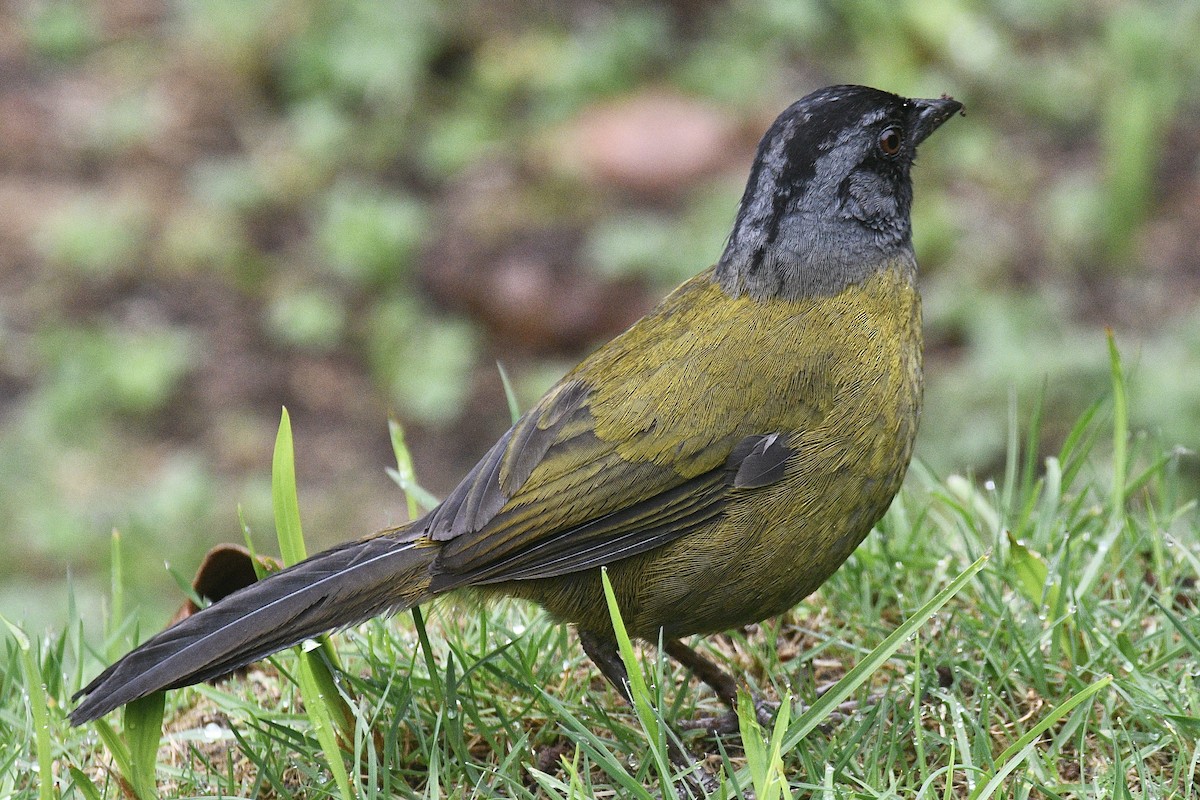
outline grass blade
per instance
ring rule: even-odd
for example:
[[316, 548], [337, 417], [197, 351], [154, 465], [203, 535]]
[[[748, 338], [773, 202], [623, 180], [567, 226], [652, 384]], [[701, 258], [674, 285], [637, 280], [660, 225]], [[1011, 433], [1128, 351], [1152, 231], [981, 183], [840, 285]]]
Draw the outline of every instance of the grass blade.
[[282, 412], [273, 455], [272, 468], [272, 497], [276, 530], [282, 558], [287, 567], [307, 558], [299, 513], [294, 462], [294, 445], [289, 415], [285, 407]]
[[783, 744], [784, 752], [793, 749], [839, 705], [847, 698], [896, 652], [906, 640], [969, 582], [983, 568], [990, 556], [990, 550], [974, 562], [900, 626], [806, 710], [797, 719], [788, 732]]
[[497, 360], [496, 364], [504, 389], [506, 400], [512, 423], [514, 424], [519, 420], [521, 413], [518, 401], [509, 376], [505, 368], [501, 362]]
[[123, 554], [121, 536], [115, 527], [111, 532], [110, 547], [110, 576], [111, 610], [106, 620], [109, 629], [105, 631], [108, 650], [107, 654], [110, 662], [115, 661], [121, 654], [121, 647], [115, 633], [125, 619]]
[[128, 703], [122, 711], [122, 723], [129, 749], [130, 764], [128, 778], [139, 798], [146, 800], [156, 797], [156, 769], [158, 749], [161, 738], [165, 706], [165, 692], [158, 691]]
[[387, 473], [400, 488], [406, 497], [409, 519], [417, 519], [422, 512], [434, 508], [438, 503], [437, 498], [418, 484], [411, 455], [406, 444], [403, 426], [396, 418], [389, 418], [388, 425], [390, 438], [397, 465], [395, 469], [387, 468]]
[[970, 796], [970, 800], [988, 800], [1003, 783], [1007, 776], [1021, 764], [1033, 750], [1039, 737], [1049, 728], [1067, 715], [1075, 708], [1109, 685], [1113, 679], [1111, 675], [1107, 675], [1077, 693], [1057, 707], [1046, 714], [1038, 723], [998, 756], [996, 760], [1000, 765], [995, 771], [983, 776], [984, 780]]
[[1121, 361], [1112, 330], [1107, 330], [1114, 412], [1113, 429], [1112, 482], [1108, 522], [1105, 531], [1092, 556], [1083, 570], [1076, 588], [1076, 596], [1083, 596], [1089, 593], [1094, 582], [1098, 579], [1114, 545], [1125, 527], [1125, 508], [1129, 430], [1127, 398]]
[[18, 647], [28, 695], [28, 699], [34, 730], [34, 742], [37, 753], [38, 775], [38, 800], [52, 800], [54, 796], [53, 788], [55, 784], [51, 748], [50, 730], [47, 700], [44, 687], [44, 681], [37, 657], [29, 639], [21, 629], [0, 615], [0, 619], [9, 630]]
[[[334, 730], [335, 719], [341, 729], [344, 741], [353, 743], [353, 715], [338, 691], [328, 664], [317, 651], [302, 644], [297, 648], [300, 665], [299, 683], [307, 714], [313, 726], [343, 800], [355, 798]], [[289, 415], [285, 407], [282, 412], [272, 463], [272, 497], [277, 536], [285, 565], [292, 565], [304, 559], [306, 554], [299, 513], [295, 475], [293, 441]], [[337, 658], [326, 635], [316, 639], [320, 648], [332, 659]]]
[[782, 759], [783, 743], [790, 719], [792, 697], [788, 693], [783, 696], [771, 735], [765, 747], [763, 741], [763, 731], [758, 721], [752, 697], [746, 692], [738, 690], [738, 723], [748, 769], [751, 774], [755, 797], [759, 800], [791, 800], [792, 795], [788, 786], [787, 775]]
[[1125, 508], [1129, 430], [1127, 395], [1120, 355], [1116, 345], [1113, 331], [1109, 328], [1106, 332], [1108, 346], [1114, 410], [1113, 433], [1113, 471], [1111, 495], [1110, 524], [1115, 528], [1119, 526], [1122, 520]]
[[651, 743], [650, 750], [664, 787], [672, 786], [670, 765], [664, 754], [665, 746], [665, 732], [650, 701], [650, 691], [626, 630], [606, 568], [600, 568], [605, 595], [621, 657], [626, 669], [628, 684], [635, 711]]

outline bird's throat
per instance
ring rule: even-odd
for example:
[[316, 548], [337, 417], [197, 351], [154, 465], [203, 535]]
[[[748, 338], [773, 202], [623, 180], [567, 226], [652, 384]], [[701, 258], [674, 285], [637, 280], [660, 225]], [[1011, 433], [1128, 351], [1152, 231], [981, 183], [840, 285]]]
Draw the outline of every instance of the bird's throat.
[[789, 246], [786, 242], [768, 246], [751, 243], [738, 243], [732, 238], [714, 272], [714, 279], [732, 298], [746, 294], [759, 301], [775, 298], [795, 300], [811, 297], [827, 297], [836, 295], [851, 286], [861, 284], [882, 270], [899, 270], [915, 282], [916, 264], [910, 242], [865, 253], [860, 246], [847, 246], [834, 234], [822, 242], [825, 246], [818, 257], [814, 248]]

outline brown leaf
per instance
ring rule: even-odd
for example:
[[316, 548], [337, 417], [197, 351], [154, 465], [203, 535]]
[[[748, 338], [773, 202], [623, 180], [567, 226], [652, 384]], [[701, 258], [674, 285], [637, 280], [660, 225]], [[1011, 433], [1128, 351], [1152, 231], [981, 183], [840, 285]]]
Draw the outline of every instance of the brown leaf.
[[[251, 554], [248, 549], [241, 545], [225, 543], [214, 546], [205, 556], [192, 583], [196, 596], [215, 602], [255, 582], [257, 578]], [[196, 613], [200, 610], [190, 597], [180, 608], [168, 623], [169, 627]], [[269, 572], [280, 569], [279, 563], [270, 557], [259, 555], [258, 563]]]

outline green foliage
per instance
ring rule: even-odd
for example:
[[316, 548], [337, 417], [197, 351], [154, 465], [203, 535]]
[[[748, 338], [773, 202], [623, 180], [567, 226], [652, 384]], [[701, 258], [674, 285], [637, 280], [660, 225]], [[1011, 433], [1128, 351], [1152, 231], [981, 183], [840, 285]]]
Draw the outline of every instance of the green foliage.
[[437, 4], [423, 0], [324, 2], [306, 2], [308, 17], [297, 33], [280, 50], [277, 71], [287, 101], [327, 94], [345, 105], [361, 104], [378, 108], [403, 105], [412, 101], [423, 77], [424, 60], [436, 40]]
[[390, 195], [365, 185], [350, 182], [332, 187], [317, 228], [320, 244], [331, 268], [352, 283], [367, 288], [396, 287], [407, 277], [412, 261], [428, 230], [428, 216], [420, 203], [409, 197]]
[[1117, 268], [1130, 269], [1138, 232], [1153, 210], [1156, 167], [1161, 159], [1170, 122], [1183, 95], [1180, 72], [1197, 74], [1193, 59], [1194, 43], [1192, 36], [1200, 25], [1200, 12], [1193, 6], [1182, 7], [1178, 16], [1134, 4], [1117, 8], [1104, 22], [1105, 41], [1112, 56], [1109, 67], [1111, 77], [1101, 111], [1101, 136], [1104, 170], [1102, 214], [1098, 220], [1104, 257]]
[[345, 307], [339, 302], [338, 298], [323, 290], [313, 288], [281, 293], [275, 299], [270, 308], [267, 323], [270, 333], [282, 344], [319, 351], [333, 349], [342, 339], [342, 335], [347, 323]]
[[[34, 734], [29, 739], [35, 751], [37, 762], [37, 782], [39, 786], [38, 795], [39, 800], [50, 800], [54, 797], [53, 788], [53, 758], [45, 687], [38, 656], [26, 634], [17, 626], [0, 615], [0, 620], [8, 629], [11, 640], [15, 642], [20, 661], [20, 673], [23, 678], [23, 683], [28, 689], [28, 710]], [[11, 649], [8, 665], [12, 666]], [[13, 668], [10, 673], [18, 673]]]
[[607, 573], [607, 569], [601, 567], [601, 577], [605, 596], [621, 660], [625, 668], [628, 679], [628, 688], [638, 720], [649, 743], [649, 756], [658, 774], [661, 788], [664, 793], [674, 785], [672, 765], [669, 760], [667, 750], [667, 737], [674, 735], [660, 716], [630, 638], [624, 625], [618, 602]]
[[787, 775], [782, 761], [783, 743], [790, 717], [791, 696], [784, 695], [771, 733], [764, 747], [762, 728], [757, 719], [753, 698], [745, 692], [738, 691], [738, 713], [740, 733], [746, 756], [746, 770], [750, 775], [754, 796], [760, 800], [792, 800], [793, 795], [789, 788]]
[[393, 480], [405, 495], [409, 519], [415, 520], [422, 514], [431, 510], [438, 504], [438, 500], [417, 482], [412, 457], [405, 441], [404, 428], [398, 420], [390, 419], [388, 424], [392, 449], [398, 465], [394, 468], [388, 468], [387, 473]]
[[387, 303], [381, 303], [369, 323], [368, 342], [372, 372], [391, 396], [414, 418], [433, 424], [444, 424], [452, 420], [465, 398], [478, 344], [475, 332], [465, 321], [430, 315], [415, 302], [405, 298], [396, 298]]
[[[1107, 378], [1099, 325], [1113, 324], [1129, 344], [1136, 423], [1174, 444], [1200, 438], [1200, 352], [1187, 288], [1192, 116], [1200, 98], [1200, 13], [1194, 3], [1084, 5], [1054, 2], [733, 0], [688, 11], [645, 3], [586, 9], [567, 2], [541, 12], [476, 3], [197, 0], [168, 7], [162, 19], [105, 12], [75, 0], [35, 0], [2, 13], [14, 26], [12, 132], [6, 157], [16, 176], [13, 232], [30, 238], [30, 257], [12, 247], [15, 295], [0, 317], [0, 395], [6, 398], [0, 457], [16, 459], [14, 491], [36, 507], [0, 517], [0, 535], [23, 540], [59, 526], [52, 453], [90, 439], [78, 466], [135, 485], [156, 479], [106, 446], [187, 448], [172, 464], [224, 463], [196, 470], [195, 498], [217, 484], [245, 485], [254, 443], [269, 440], [274, 423], [264, 404], [231, 391], [260, 358], [326, 360], [351, 370], [375, 407], [393, 408], [406, 422], [449, 430], [492, 367], [471, 303], [427, 294], [447, 253], [466, 253], [475, 271], [522, 254], [529, 238], [557, 242], [553, 268], [594, 273], [599, 280], [652, 286], [645, 299], [713, 261], [728, 231], [755, 136], [778, 109], [817, 84], [865, 81], [912, 94], [954, 93], [967, 102], [968, 119], [947, 129], [916, 169], [915, 237], [923, 274], [930, 357], [920, 456], [939, 472], [968, 465], [984, 474], [1003, 460], [1004, 399], [1013, 385], [1024, 404], [1045, 392], [1045, 453], [1051, 452]], [[695, 97], [719, 108], [738, 132], [721, 167], [649, 196], [577, 174], [556, 154], [562, 133], [601, 103], [650, 90]], [[515, 386], [542, 385], [587, 347], [572, 341], [573, 352], [505, 352]], [[174, 531], [210, 529], [213, 516], [187, 501], [166, 517]], [[114, 508], [138, 505], [136, 490], [110, 487]], [[177, 535], [146, 549], [177, 559]], [[506, 185], [497, 202], [481, 202], [492, 180]], [[180, 389], [192, 390], [182, 414], [168, 406]], [[39, 441], [20, 442], [32, 423]]]
[[139, 252], [146, 239], [148, 209], [134, 204], [125, 204], [95, 197], [85, 197], [73, 201], [46, 222], [37, 237], [38, 246], [50, 264], [78, 273], [82, 277], [105, 277], [136, 269]]
[[658, 285], [672, 287], [695, 274], [697, 265], [713, 260], [723, 247], [730, 208], [735, 208], [742, 187], [731, 183], [710, 187], [704, 192], [699, 192], [688, 214], [667, 216], [645, 211], [624, 215], [615, 215], [596, 224], [590, 233], [585, 249], [588, 259], [601, 274], [611, 277], [643, 276]]
[[149, 696], [132, 702], [123, 708], [121, 713], [123, 732], [119, 733], [106, 719], [96, 720], [91, 725], [96, 731], [116, 766], [118, 774], [137, 800], [151, 800], [158, 796], [156, 774], [158, 750], [165, 703], [165, 692], [157, 692]]
[[81, 0], [43, 0], [39, 2], [28, 4], [30, 10], [26, 20], [25, 37], [31, 47], [41, 56], [58, 61], [67, 62], [77, 59], [86, 54], [98, 42], [99, 34], [93, 8]]
[[53, 428], [76, 431], [103, 426], [106, 416], [149, 414], [163, 409], [191, 365], [196, 353], [193, 341], [186, 331], [173, 329], [140, 332], [114, 326], [92, 327], [61, 326], [46, 329], [36, 342], [43, 380], [37, 406]]

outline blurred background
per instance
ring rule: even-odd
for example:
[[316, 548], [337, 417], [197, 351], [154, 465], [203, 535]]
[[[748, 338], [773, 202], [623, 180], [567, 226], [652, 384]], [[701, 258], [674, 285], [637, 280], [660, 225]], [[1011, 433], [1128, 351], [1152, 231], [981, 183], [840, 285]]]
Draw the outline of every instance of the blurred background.
[[33, 624], [62, 625], [70, 584], [84, 608], [100, 609], [107, 589], [110, 531], [121, 530], [131, 593], [156, 628], [178, 604], [164, 561], [188, 577], [211, 544], [241, 540], [239, 505], [263, 549], [274, 550], [269, 507], [270, 454], [282, 404], [294, 419], [302, 510], [311, 548], [403, 521], [404, 498], [383, 472], [392, 461], [386, 423], [390, 411], [405, 424], [421, 480], [442, 495], [510, 422], [496, 362], [507, 369], [523, 407], [592, 346], [626, 327], [677, 282], [714, 262], [729, 230], [757, 138], [783, 106], [826, 83], [865, 83], [912, 96], [955, 95], [968, 109], [928, 143], [917, 166], [914, 222], [927, 317], [927, 403], [917, 455], [936, 471], [994, 475], [1003, 459], [1010, 395], [1023, 421], [1042, 397], [1047, 453], [1109, 384], [1104, 327], [1112, 327], [1131, 372], [1133, 419], [1166, 446], [1200, 444], [1200, 20], [1195, 1], [1073, 3], [1066, 0], [795, 0], [641, 3], [394, 0], [8, 0], [0, 5], [0, 583], [0, 613]]

